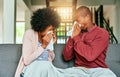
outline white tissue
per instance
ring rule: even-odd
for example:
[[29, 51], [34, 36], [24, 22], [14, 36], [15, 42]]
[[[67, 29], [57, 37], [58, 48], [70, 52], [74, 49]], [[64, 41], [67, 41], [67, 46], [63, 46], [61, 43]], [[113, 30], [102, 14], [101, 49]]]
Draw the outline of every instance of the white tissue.
[[77, 22], [80, 28], [81, 26], [81, 24], [79, 24], [76, 20], [73, 25], [71, 30], [69, 31], [68, 31], [67, 35], [70, 36], [71, 36], [74, 29], [75, 24], [77, 24]]
[[[54, 49], [54, 44], [53, 39], [52, 37], [49, 43], [46, 48], [47, 49], [51, 51], [55, 50]], [[46, 34], [52, 33], [52, 31], [50, 31]]]

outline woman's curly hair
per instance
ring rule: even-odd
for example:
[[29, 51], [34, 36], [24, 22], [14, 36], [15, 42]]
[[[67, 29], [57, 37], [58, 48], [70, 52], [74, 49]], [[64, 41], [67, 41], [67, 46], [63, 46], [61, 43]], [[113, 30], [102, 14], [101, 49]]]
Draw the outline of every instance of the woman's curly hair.
[[47, 27], [51, 25], [55, 28], [59, 27], [60, 21], [60, 17], [57, 12], [56, 12], [53, 10], [49, 8], [42, 8], [44, 9], [39, 9], [33, 13], [33, 16], [31, 18], [31, 25], [33, 30], [39, 32], [40, 32], [44, 31]]

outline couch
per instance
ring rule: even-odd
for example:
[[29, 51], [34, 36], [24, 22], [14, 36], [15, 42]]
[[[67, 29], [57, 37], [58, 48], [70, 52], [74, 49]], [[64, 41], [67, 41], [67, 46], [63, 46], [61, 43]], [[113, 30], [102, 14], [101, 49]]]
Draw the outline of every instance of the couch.
[[[14, 74], [20, 58], [22, 49], [22, 45], [20, 44], [0, 44], [0, 77], [14, 77]], [[110, 44], [108, 50], [106, 61], [106, 62], [111, 70], [118, 76], [116, 77], [120, 77], [120, 44]], [[55, 52], [56, 56], [53, 62], [53, 63], [56, 67], [63, 68], [67, 68], [73, 66], [74, 61], [73, 60], [68, 62], [64, 61], [62, 56], [61, 53], [62, 50], [65, 45], [63, 44], [57, 44], [53, 47], [55, 47]]]

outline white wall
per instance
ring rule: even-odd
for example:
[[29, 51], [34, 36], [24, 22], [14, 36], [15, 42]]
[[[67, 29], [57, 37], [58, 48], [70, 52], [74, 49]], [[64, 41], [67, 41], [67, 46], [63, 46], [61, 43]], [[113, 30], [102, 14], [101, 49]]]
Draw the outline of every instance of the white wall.
[[16, 13], [16, 21], [25, 21], [25, 10], [28, 9], [28, 8], [24, 2], [23, 0], [17, 0], [17, 1], [16, 5], [17, 3], [16, 8], [17, 6], [16, 10], [17, 8]]
[[[29, 9], [31, 9], [31, 0], [21, 0], [24, 1], [24, 2]], [[40, 1], [39, 0], [39, 2], [40, 2]]]
[[115, 4], [116, 0], [77, 0], [77, 5], [85, 5], [90, 6], [103, 5], [111, 5]]
[[28, 8], [25, 12], [25, 30], [29, 29], [30, 27], [31, 29], [30, 19], [31, 21], [31, 12]]
[[[31, 6], [31, 0], [23, 0], [25, 4], [25, 5], [29, 8], [25, 9], [25, 30], [29, 29], [30, 28], [31, 28], [30, 22], [31, 18], [31, 12], [32, 14], [31, 9], [32, 11]], [[41, 3], [40, 0], [39, 2]], [[34, 1], [35, 3], [35, 0]]]
[[31, 0], [31, 4], [34, 5], [46, 5], [46, 0]]
[[4, 1], [3, 4], [3, 10], [4, 8], [3, 13], [3, 19], [4, 17], [3, 21], [4, 29], [3, 28], [4, 32], [3, 30], [4, 39], [3, 43], [8, 43], [6, 44], [11, 43], [13, 43], [11, 44], [15, 43], [15, 24], [16, 18], [15, 20], [16, 16], [16, 12], [15, 14], [16, 10], [15, 9], [16, 5], [15, 7], [16, 3], [15, 5], [15, 0], [2, 0]]
[[117, 13], [116, 9], [116, 5], [107, 5], [103, 6], [104, 8], [104, 16], [106, 20], [109, 19], [110, 25], [110, 27], [113, 27], [113, 32], [117, 39], [119, 38], [118, 32], [118, 28], [117, 21], [116, 22], [117, 18], [116, 11]]
[[2, 43], [3, 39], [3, 0], [0, 0], [0, 45]]
[[110, 16], [110, 26], [113, 26], [113, 32], [115, 35], [117, 39], [119, 39], [118, 28], [116, 27], [118, 27], [117, 23], [116, 19], [117, 20], [116, 10], [116, 6], [115, 5], [112, 9], [111, 7], [111, 11], [109, 12]]
[[117, 30], [117, 33], [119, 37], [118, 38], [120, 44], [120, 0], [116, 0], [116, 9], [117, 13], [116, 11], [117, 19], [116, 17], [117, 21], [117, 28], [116, 26]]
[[[87, 5], [91, 6], [102, 5], [100, 4], [105, 5], [110, 5], [115, 4], [115, 1], [117, 0], [77, 0], [77, 4], [78, 6], [81, 5]], [[46, 0], [31, 0], [32, 5], [46, 5]], [[23, 0], [26, 1], [28, 0]], [[64, 1], [65, 0], [63, 0], [63, 1]], [[70, 0], [70, 1], [71, 1], [72, 0]]]

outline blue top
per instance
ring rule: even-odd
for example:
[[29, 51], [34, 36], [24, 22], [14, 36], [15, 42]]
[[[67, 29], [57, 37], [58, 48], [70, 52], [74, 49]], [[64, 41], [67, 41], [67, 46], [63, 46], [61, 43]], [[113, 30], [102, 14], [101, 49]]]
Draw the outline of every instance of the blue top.
[[[39, 59], [37, 60], [48, 61], [48, 50], [46, 49], [44, 49], [44, 52], [37, 58]], [[38, 46], [39, 48], [42, 44], [40, 41], [38, 44]]]

